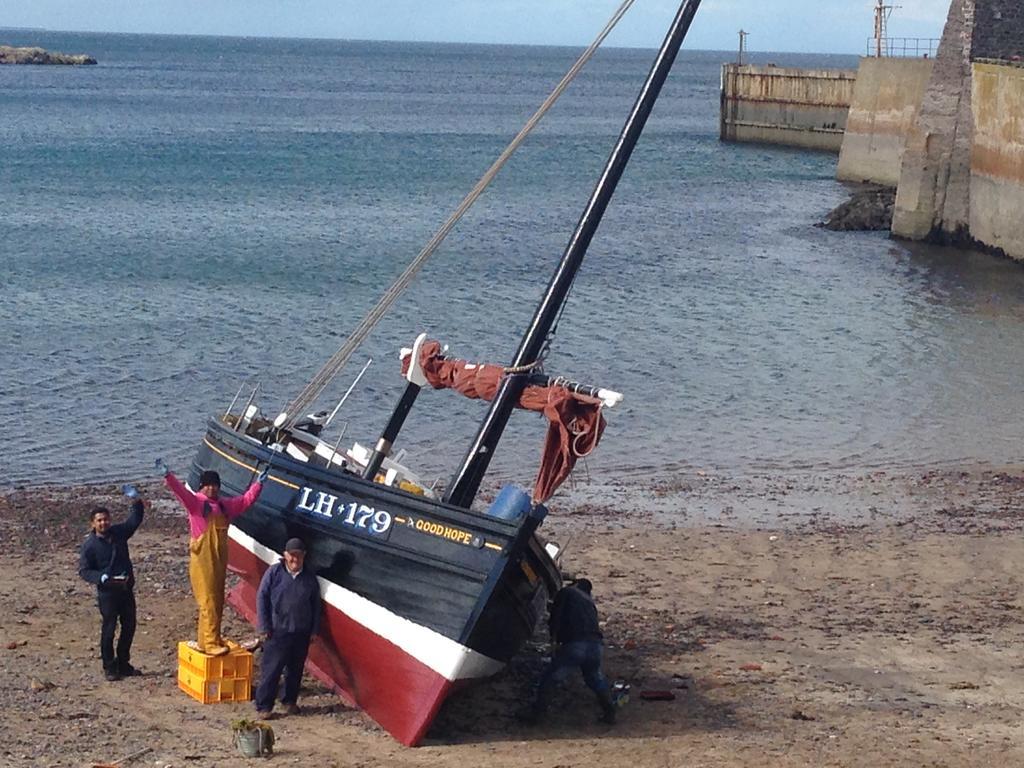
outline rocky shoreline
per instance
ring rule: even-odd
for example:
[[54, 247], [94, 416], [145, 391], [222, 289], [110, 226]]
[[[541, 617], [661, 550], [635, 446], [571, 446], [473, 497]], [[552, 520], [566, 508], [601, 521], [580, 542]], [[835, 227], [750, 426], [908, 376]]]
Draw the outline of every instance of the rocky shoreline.
[[50, 52], [38, 47], [16, 47], [0, 45], [0, 65], [6, 64], [15, 65], [93, 65], [97, 64], [96, 58], [83, 54], [67, 54], [56, 52]]
[[849, 200], [832, 210], [818, 226], [835, 231], [872, 231], [891, 230], [896, 194], [896, 189], [892, 187], [869, 185], [854, 190]]

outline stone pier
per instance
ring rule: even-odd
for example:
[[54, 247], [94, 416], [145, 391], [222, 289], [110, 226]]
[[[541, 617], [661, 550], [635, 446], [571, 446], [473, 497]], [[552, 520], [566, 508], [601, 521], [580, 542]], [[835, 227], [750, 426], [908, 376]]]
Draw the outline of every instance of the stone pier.
[[1019, 156], [1024, 147], [1024, 104], [1018, 99], [1019, 63], [1024, 55], [1024, 4], [1018, 0], [953, 0], [916, 124], [908, 136], [902, 162], [892, 230], [895, 236], [911, 239], [973, 243], [1000, 250], [1017, 259], [1024, 259], [1024, 213], [1019, 205], [1008, 201], [1024, 201], [1024, 169]]

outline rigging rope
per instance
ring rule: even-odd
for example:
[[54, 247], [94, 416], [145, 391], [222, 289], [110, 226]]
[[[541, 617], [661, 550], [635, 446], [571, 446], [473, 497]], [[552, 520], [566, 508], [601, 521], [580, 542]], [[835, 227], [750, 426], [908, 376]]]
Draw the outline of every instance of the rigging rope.
[[277, 426], [291, 427], [299, 417], [322, 393], [343, 368], [353, 353], [372, 331], [394, 303], [404, 292], [425, 263], [465, 213], [476, 201], [510, 157], [593, 55], [635, 0], [624, 0], [618, 9], [588, 48], [582, 54], [543, 103], [422, 250], [385, 292], [377, 303], [363, 319], [342, 346], [324, 365], [278, 417]]

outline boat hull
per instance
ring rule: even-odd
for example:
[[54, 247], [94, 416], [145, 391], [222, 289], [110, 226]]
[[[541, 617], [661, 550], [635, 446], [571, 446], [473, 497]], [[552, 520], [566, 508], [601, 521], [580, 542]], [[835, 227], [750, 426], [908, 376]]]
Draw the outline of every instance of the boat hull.
[[423, 738], [443, 701], [455, 687], [495, 674], [532, 634], [550, 593], [559, 585], [558, 570], [534, 533], [539, 518], [529, 515], [510, 523], [365, 481], [353, 475], [285, 457], [213, 420], [191, 470], [193, 488], [200, 472], [211, 468], [221, 473], [223, 494], [242, 493], [260, 465], [274, 462], [260, 499], [230, 529], [230, 568], [241, 578], [227, 598], [247, 619], [255, 623], [256, 590], [265, 569], [277, 560], [286, 540], [296, 535], [308, 544], [307, 564], [318, 574], [325, 611], [321, 630], [311, 646], [308, 670], [350, 704], [361, 708], [401, 742], [413, 746]]

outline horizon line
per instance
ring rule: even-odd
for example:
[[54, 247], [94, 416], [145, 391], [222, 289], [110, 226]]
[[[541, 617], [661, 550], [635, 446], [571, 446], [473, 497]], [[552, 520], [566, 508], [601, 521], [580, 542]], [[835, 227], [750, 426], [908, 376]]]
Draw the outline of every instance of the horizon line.
[[[333, 37], [225, 34], [217, 33], [151, 32], [132, 32], [97, 30], [69, 30], [44, 27], [8, 27], [0, 25], [0, 32], [23, 32], [92, 35], [219, 38], [245, 40], [287, 40], [329, 42], [375, 43], [440, 45], [490, 46], [509, 46], [551, 48], [585, 48], [589, 43], [543, 43], [458, 41], [448, 40], [347, 38]], [[864, 56], [860, 53], [844, 52], [765, 50], [744, 49], [744, 54], [779, 54], [825, 56]], [[657, 46], [617, 45], [602, 45], [605, 49], [633, 50], [657, 50]], [[683, 48], [688, 51], [714, 53], [736, 53], [736, 48]]]

